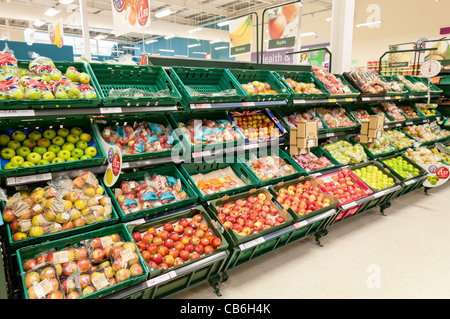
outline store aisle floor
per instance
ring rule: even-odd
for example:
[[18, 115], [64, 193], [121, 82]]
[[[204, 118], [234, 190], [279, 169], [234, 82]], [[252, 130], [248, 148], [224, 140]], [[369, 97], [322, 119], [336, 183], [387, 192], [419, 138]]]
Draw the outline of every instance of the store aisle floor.
[[[281, 248], [240, 267], [230, 270], [228, 281], [220, 284], [221, 298], [270, 298], [310, 298], [315, 299], [344, 298], [405, 299], [450, 298], [450, 273], [447, 268], [450, 263], [450, 186], [448, 182], [442, 187], [429, 191], [430, 196], [424, 195], [423, 191], [419, 190], [396, 199], [386, 211], [386, 216], [381, 216], [378, 209], [372, 210], [329, 228], [329, 233], [321, 240], [323, 247], [316, 245], [314, 238], [309, 237]], [[185, 298], [212, 299], [217, 298], [209, 284], [203, 284], [171, 297], [175, 298]]]

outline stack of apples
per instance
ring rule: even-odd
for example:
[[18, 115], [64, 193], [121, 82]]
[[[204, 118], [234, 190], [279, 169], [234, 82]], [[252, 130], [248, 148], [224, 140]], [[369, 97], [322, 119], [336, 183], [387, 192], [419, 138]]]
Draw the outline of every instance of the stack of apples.
[[[28, 299], [64, 299], [65, 297], [61, 283], [59, 279], [59, 273], [61, 269], [61, 265], [56, 266], [50, 263], [42, 263], [38, 265], [36, 264], [36, 260], [29, 260], [24, 266], [25, 273], [23, 275], [24, 284], [27, 291]], [[33, 267], [30, 267], [31, 263], [33, 263]]]
[[269, 117], [263, 113], [256, 114], [248, 115], [243, 115], [233, 116], [236, 121], [236, 126], [240, 128], [248, 139], [254, 141], [265, 141], [271, 138], [280, 136], [280, 132], [273, 121]]
[[338, 172], [318, 177], [317, 180], [322, 191], [332, 195], [342, 204], [348, 203], [371, 194], [372, 192], [368, 187], [365, 189], [359, 184], [356, 176], [352, 174], [350, 170], [345, 167]]
[[241, 84], [242, 88], [250, 95], [265, 94], [278, 94], [278, 92], [272, 89], [269, 83], [258, 81], [254, 81], [245, 84]]
[[285, 81], [290, 87], [293, 91], [297, 93], [312, 94], [321, 94], [322, 92], [320, 89], [316, 88], [315, 84], [313, 83], [307, 83], [294, 81], [294, 80], [290, 78], [286, 78]]
[[115, 194], [118, 203], [124, 214], [131, 214], [143, 210], [164, 205], [169, 203], [186, 199], [188, 197], [187, 193], [183, 190], [182, 185], [180, 180], [172, 176], [164, 176], [156, 174], [150, 176], [146, 173], [144, 180], [136, 181], [132, 180], [128, 181], [123, 181], [120, 186], [120, 189], [116, 189]]
[[103, 139], [108, 143], [117, 145], [121, 150], [123, 155], [162, 151], [173, 148], [174, 139], [173, 139], [170, 128], [158, 123], [152, 123], [145, 121], [138, 123], [133, 124], [135, 125], [111, 126], [103, 127], [102, 134]]
[[82, 172], [72, 178], [64, 177], [50, 182], [48, 186], [34, 188], [30, 191], [20, 191], [9, 197], [5, 204], [5, 208], [2, 214], [4, 222], [9, 224], [12, 235], [12, 240], [17, 241], [25, 239], [73, 229], [100, 222], [111, 218], [112, 212], [111, 198], [104, 194], [105, 191], [93, 173], [89, 172]]
[[328, 72], [324, 67], [318, 66], [313, 66], [313, 73], [321, 83], [325, 85], [325, 86], [329, 91], [332, 95], [338, 95], [349, 94], [353, 93], [348, 85], [343, 83], [341, 79], [337, 77], [333, 74]]
[[79, 127], [64, 128], [56, 129], [49, 128], [45, 129], [20, 129], [3, 132], [0, 136], [0, 145], [1, 149], [0, 153], [3, 169], [15, 169], [19, 167], [28, 167], [58, 163], [74, 161], [96, 157], [97, 153], [96, 145], [91, 135]]
[[190, 217], [184, 217], [177, 221], [173, 222], [166, 222], [162, 226], [152, 227], [143, 232], [133, 232], [132, 235], [136, 243], [136, 246], [142, 257], [149, 267], [151, 272], [157, 269], [167, 270], [184, 264], [215, 252], [222, 244], [222, 239], [215, 235], [207, 221], [199, 212]]
[[[40, 299], [45, 297], [41, 294], [41, 290], [34, 283], [38, 278], [42, 280], [48, 278], [57, 281], [60, 288], [59, 292], [46, 295], [46, 299], [77, 299], [100, 290], [139, 276], [144, 273], [135, 243], [123, 240], [118, 233], [84, 240], [64, 249], [48, 251], [38, 254], [22, 263], [25, 272], [24, 281], [29, 299]], [[44, 287], [43, 282], [38, 282]]]
[[301, 215], [306, 215], [312, 212], [328, 206], [331, 204], [330, 198], [325, 197], [324, 192], [317, 186], [313, 186], [310, 180], [305, 180], [304, 182], [300, 182], [284, 187], [278, 189], [276, 201], [281, 204], [283, 208], [287, 210], [289, 209]]
[[280, 210], [267, 196], [264, 192], [260, 192], [256, 195], [250, 195], [246, 198], [238, 199], [234, 202], [228, 202], [216, 207], [218, 213], [217, 218], [225, 229], [230, 230], [239, 236], [243, 237], [257, 234], [258, 232], [283, 223], [286, 221], [285, 217], [280, 215]]
[[190, 145], [196, 145], [229, 142], [241, 139], [243, 137], [232, 123], [228, 119], [220, 120], [198, 119], [191, 119], [186, 123], [178, 122], [178, 125], [186, 138]]

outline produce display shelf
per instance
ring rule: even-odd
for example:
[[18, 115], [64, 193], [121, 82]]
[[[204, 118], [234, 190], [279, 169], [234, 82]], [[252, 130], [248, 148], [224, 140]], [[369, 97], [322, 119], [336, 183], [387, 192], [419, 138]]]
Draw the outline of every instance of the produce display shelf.
[[191, 110], [208, 110], [213, 109], [211, 110], [234, 109], [252, 109], [272, 107], [279, 107], [286, 106], [289, 104], [284, 100], [277, 100], [273, 101], [254, 101], [222, 103], [193, 103], [188, 105]]
[[357, 97], [331, 97], [333, 98], [321, 99], [313, 99], [309, 100], [305, 99], [293, 99], [292, 102], [293, 106], [310, 105], [332, 104], [336, 104], [353, 103], [358, 101]]
[[[295, 114], [300, 114], [304, 112], [313, 111], [313, 108], [308, 108], [304, 109], [299, 107], [295, 108], [281, 108], [273, 110], [272, 112], [281, 123], [287, 132], [288, 136], [290, 134], [291, 126], [287, 119], [284, 117], [288, 117]], [[329, 128], [328, 126], [321, 118], [317, 117], [317, 120], [322, 124], [322, 128], [318, 129], [318, 134], [326, 132]]]
[[[330, 93], [322, 83], [316, 78], [312, 72], [304, 72], [300, 71], [296, 72], [290, 71], [274, 71], [273, 73], [288, 90], [292, 96], [291, 100], [313, 100], [324, 99], [328, 97]], [[296, 82], [303, 83], [314, 84], [315, 88], [319, 89], [322, 93], [299, 93], [295, 92], [287, 82], [287, 79], [291, 79]]]

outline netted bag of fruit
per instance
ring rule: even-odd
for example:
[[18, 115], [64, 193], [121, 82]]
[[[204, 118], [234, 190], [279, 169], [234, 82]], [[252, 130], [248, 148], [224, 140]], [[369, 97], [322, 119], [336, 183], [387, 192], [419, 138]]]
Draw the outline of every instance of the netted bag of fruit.
[[21, 83], [18, 77], [10, 75], [5, 75], [4, 77], [0, 75], [0, 99], [23, 99], [25, 96], [24, 92], [24, 88]]
[[187, 194], [182, 187], [181, 180], [176, 178], [172, 176], [165, 176], [157, 174], [150, 176], [146, 173], [145, 180], [148, 185], [152, 185], [157, 191], [156, 194], [163, 205], [172, 202], [182, 200], [187, 198]]
[[81, 98], [81, 93], [79, 87], [68, 78], [63, 76], [60, 80], [51, 82], [52, 91], [57, 99], [77, 99]]
[[85, 84], [77, 83], [76, 85], [78, 89], [80, 92], [80, 97], [82, 98], [91, 99], [98, 98], [98, 96], [94, 88], [89, 84]]
[[149, 151], [159, 151], [173, 147], [174, 139], [172, 135], [172, 131], [170, 127], [162, 125], [163, 124], [155, 123], [145, 122], [147, 135], [147, 142], [150, 144], [148, 148]]
[[122, 241], [121, 237], [117, 234], [113, 234], [109, 235], [102, 236], [86, 239], [81, 241], [80, 244], [83, 247], [87, 249], [87, 257], [91, 262], [93, 266], [97, 265], [105, 261], [110, 261], [110, 254], [116, 250], [117, 248], [113, 250], [113, 247], [118, 246]]
[[74, 83], [89, 84], [90, 82], [90, 75], [85, 72], [79, 72], [75, 67], [71, 66], [66, 69], [65, 77], [69, 78], [68, 79]]
[[10, 49], [9, 48], [7, 44], [6, 43], [4, 48], [0, 53], [0, 67], [1, 69], [10, 68], [17, 68], [17, 60], [14, 54], [14, 51]]
[[38, 75], [49, 74], [53, 70], [57, 69], [52, 59], [47, 57], [41, 56], [37, 53], [33, 52], [29, 54], [32, 59], [28, 66], [29, 71], [34, 73]]
[[137, 251], [135, 243], [131, 242], [122, 242], [116, 246], [118, 249], [110, 254], [110, 258], [112, 267], [115, 273], [115, 280], [119, 283], [138, 276], [143, 273], [143, 269], [140, 263], [140, 259]]
[[54, 265], [50, 263], [45, 263], [22, 274], [25, 287], [27, 291], [28, 299], [64, 299], [65, 297], [58, 275], [58, 271]]
[[27, 78], [22, 80], [24, 86], [26, 99], [34, 100], [41, 99], [53, 99], [55, 98], [52, 91], [51, 87], [44, 79], [40, 78]]

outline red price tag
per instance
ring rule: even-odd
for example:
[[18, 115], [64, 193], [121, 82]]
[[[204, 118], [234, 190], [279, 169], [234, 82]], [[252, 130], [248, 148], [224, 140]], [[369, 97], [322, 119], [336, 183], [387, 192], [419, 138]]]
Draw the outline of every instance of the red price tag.
[[436, 175], [441, 179], [447, 179], [449, 176], [449, 170], [447, 168], [443, 167], [442, 167], [437, 170]]
[[120, 158], [119, 154], [115, 153], [111, 164], [112, 164], [112, 169], [114, 176], [117, 176], [120, 172]]

